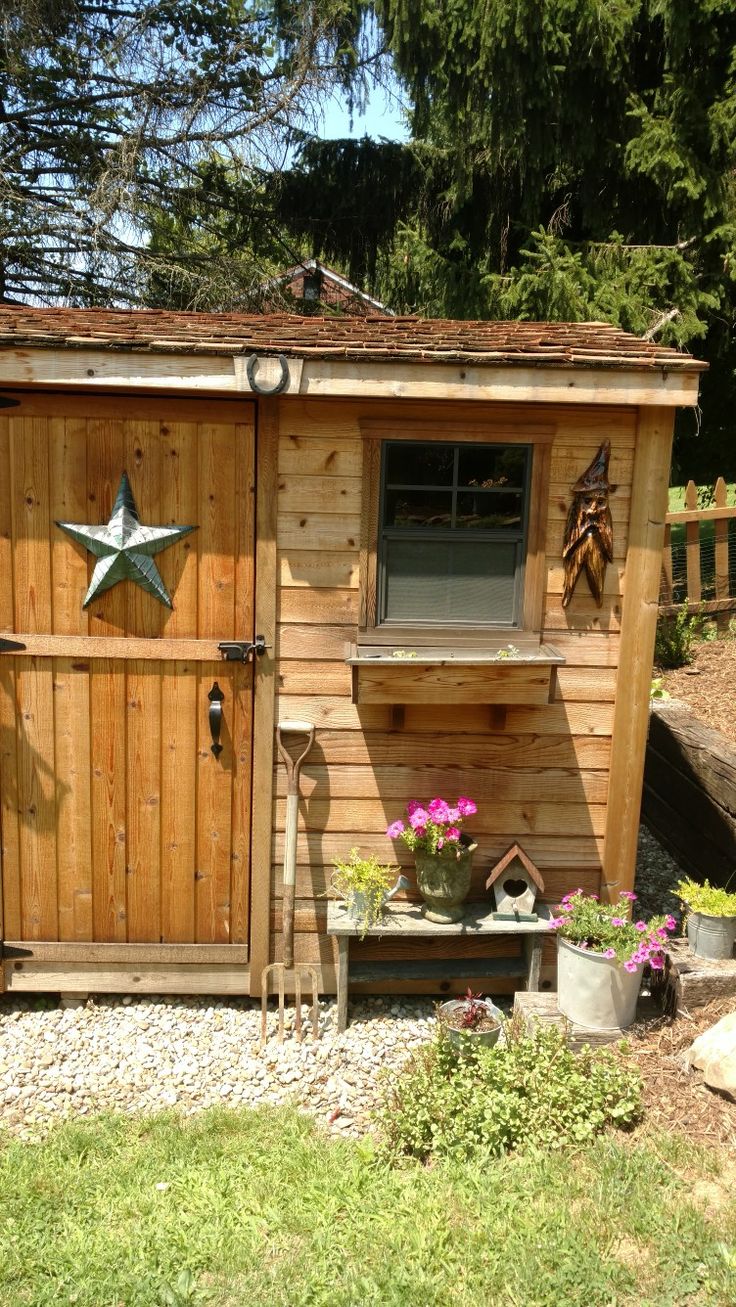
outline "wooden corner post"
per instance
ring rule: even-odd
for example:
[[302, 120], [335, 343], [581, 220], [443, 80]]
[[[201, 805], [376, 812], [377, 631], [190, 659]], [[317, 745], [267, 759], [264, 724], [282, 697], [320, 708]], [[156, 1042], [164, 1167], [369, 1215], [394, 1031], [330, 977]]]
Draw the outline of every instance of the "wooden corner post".
[[250, 958], [250, 994], [260, 998], [262, 970], [270, 961], [271, 847], [272, 843], [274, 751], [277, 581], [277, 554], [276, 537], [277, 519], [279, 409], [277, 399], [259, 399], [257, 411], [256, 487], [255, 631], [265, 637], [268, 652], [256, 662], [253, 733]]
[[639, 410], [622, 612], [620, 652], [614, 718], [608, 802], [603, 855], [602, 899], [610, 901], [622, 890], [631, 890], [635, 875], [637, 844], [648, 722], [648, 715], [668, 491], [674, 416], [672, 408], [648, 407]]

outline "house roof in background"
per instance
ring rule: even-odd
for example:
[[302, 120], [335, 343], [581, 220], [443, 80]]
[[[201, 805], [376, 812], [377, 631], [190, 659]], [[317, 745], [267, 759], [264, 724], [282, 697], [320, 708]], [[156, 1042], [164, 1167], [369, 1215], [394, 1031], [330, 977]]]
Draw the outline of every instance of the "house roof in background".
[[12, 347], [232, 355], [253, 353], [332, 361], [405, 362], [424, 364], [457, 363], [480, 366], [520, 366], [630, 369], [699, 372], [708, 366], [688, 354], [642, 339], [605, 323], [557, 323], [461, 321], [392, 316], [347, 317], [301, 317], [293, 315], [244, 315], [228, 313], [187, 313], [156, 310], [36, 308], [21, 306], [0, 306], [0, 349]]
[[317, 273], [346, 295], [357, 299], [374, 310], [374, 312], [382, 315], [395, 316], [391, 309], [353, 284], [338, 272], [314, 258], [309, 258], [270, 279], [264, 283], [264, 289], [288, 283], [296, 279], [302, 274]]

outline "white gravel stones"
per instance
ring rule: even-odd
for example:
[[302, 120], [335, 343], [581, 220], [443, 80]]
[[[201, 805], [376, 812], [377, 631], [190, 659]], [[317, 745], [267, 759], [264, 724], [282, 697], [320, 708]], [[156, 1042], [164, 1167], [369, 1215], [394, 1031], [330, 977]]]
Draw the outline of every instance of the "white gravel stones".
[[340, 1134], [361, 1135], [380, 1096], [380, 1071], [397, 1072], [410, 1053], [430, 1037], [434, 1019], [434, 1001], [421, 998], [392, 999], [370, 998], [351, 1002], [351, 1023], [343, 1034], [336, 1033], [336, 1006], [333, 1000], [321, 1002], [320, 1040], [313, 1041], [304, 1007], [305, 1042], [298, 1044], [293, 1037], [293, 1008], [287, 1011], [286, 1039], [280, 1045], [275, 1038], [277, 1016], [270, 1013], [270, 1041], [260, 1049], [260, 1006], [248, 1000], [214, 1000], [209, 998], [101, 997], [78, 1009], [60, 1009], [47, 1001], [6, 996], [0, 999], [0, 1126], [22, 1138], [40, 1137], [55, 1120], [107, 1110], [148, 1112], [172, 1106], [187, 1114], [212, 1105], [254, 1106], [260, 1103], [297, 1105]]

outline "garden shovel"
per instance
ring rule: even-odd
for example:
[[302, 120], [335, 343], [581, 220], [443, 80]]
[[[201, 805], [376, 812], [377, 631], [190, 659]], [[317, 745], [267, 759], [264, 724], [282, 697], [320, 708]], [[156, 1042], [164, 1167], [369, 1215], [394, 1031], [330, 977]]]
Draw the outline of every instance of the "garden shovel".
[[[287, 798], [282, 903], [282, 962], [270, 964], [263, 969], [261, 980], [262, 1005], [261, 1042], [266, 1043], [267, 1017], [267, 1002], [270, 988], [274, 988], [278, 991], [279, 1011], [278, 1040], [283, 1042], [285, 1010], [284, 1000], [286, 974], [293, 970], [295, 1001], [295, 1037], [300, 1042], [302, 1037], [301, 1016], [301, 994], [303, 976], [311, 983], [312, 999], [310, 1013], [314, 1037], [318, 1039], [318, 980], [316, 969], [310, 965], [300, 964], [294, 967], [294, 909], [299, 787], [300, 768], [315, 742], [315, 728], [313, 724], [299, 720], [279, 722], [276, 732], [278, 752], [287, 770]], [[306, 736], [306, 746], [298, 751]]]

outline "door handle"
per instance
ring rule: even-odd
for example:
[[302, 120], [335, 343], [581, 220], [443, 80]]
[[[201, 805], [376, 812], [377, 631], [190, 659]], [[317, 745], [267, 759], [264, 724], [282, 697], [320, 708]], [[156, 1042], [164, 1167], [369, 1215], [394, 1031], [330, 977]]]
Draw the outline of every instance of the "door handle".
[[213, 755], [218, 758], [223, 748], [220, 739], [223, 716], [222, 704], [225, 696], [217, 681], [215, 681], [208, 695], [210, 706], [208, 716], [212, 742], [210, 748]]

